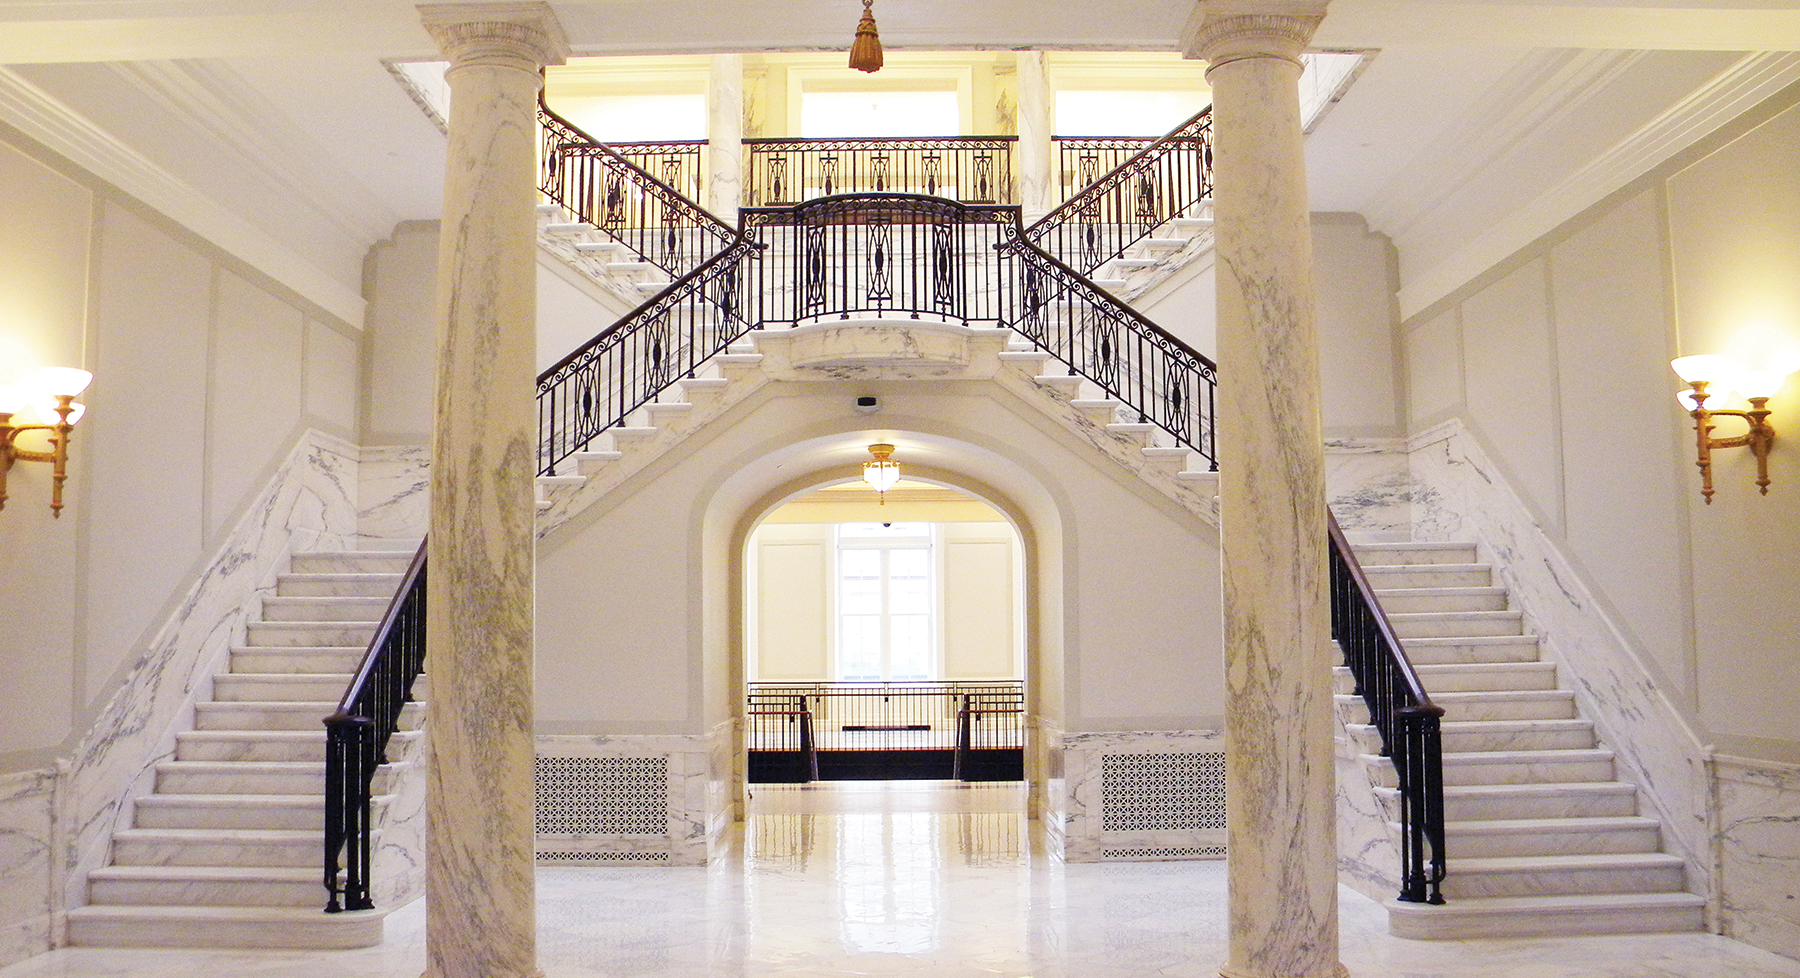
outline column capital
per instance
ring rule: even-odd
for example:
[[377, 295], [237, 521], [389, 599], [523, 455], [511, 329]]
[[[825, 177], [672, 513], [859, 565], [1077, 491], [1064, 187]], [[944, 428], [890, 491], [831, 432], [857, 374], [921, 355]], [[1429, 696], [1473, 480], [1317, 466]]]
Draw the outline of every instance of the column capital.
[[534, 72], [547, 65], [562, 64], [569, 56], [569, 44], [554, 10], [547, 3], [535, 2], [461, 4], [450, 3], [422, 4], [417, 7], [424, 26], [454, 68], [473, 65], [514, 67]]
[[1214, 66], [1245, 58], [1279, 58], [1297, 63], [1326, 12], [1327, 0], [1200, 0], [1184, 31], [1183, 53], [1186, 57], [1204, 60]]

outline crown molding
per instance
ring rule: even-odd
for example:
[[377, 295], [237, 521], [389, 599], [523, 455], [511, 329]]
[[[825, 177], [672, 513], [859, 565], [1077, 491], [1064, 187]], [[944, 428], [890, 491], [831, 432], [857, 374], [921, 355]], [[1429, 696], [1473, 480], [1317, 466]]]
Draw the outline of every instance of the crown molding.
[[[1411, 276], [1398, 292], [1401, 320], [1412, 317], [1503, 260], [1712, 133], [1736, 117], [1800, 79], [1800, 53], [1751, 53], [1609, 149], [1483, 231], [1442, 261]], [[1406, 247], [1403, 234], [1391, 235], [1403, 253]]]
[[0, 119], [107, 183], [151, 207], [230, 254], [261, 271], [356, 329], [362, 329], [365, 303], [359, 291], [347, 287], [267, 233], [205, 195], [8, 68], [0, 67]]

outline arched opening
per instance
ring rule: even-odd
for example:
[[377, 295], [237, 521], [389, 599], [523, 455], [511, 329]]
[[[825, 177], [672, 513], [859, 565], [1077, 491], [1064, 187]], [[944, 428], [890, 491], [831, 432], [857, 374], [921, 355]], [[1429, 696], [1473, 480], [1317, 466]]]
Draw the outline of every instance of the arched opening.
[[907, 478], [880, 494], [859, 479], [841, 479], [803, 492], [764, 514], [747, 539], [744, 557], [743, 662], [748, 778], [754, 782], [931, 779], [971, 782], [1022, 781], [1025, 725], [1025, 559], [1019, 534], [1000, 510], [955, 486]]

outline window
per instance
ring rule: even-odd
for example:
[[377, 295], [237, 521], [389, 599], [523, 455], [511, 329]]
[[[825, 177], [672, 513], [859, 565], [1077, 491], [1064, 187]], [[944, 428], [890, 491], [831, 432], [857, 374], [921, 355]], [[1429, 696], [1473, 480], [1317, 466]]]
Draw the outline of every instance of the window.
[[935, 567], [932, 525], [925, 523], [851, 523], [838, 526], [837, 679], [841, 681], [921, 681], [939, 678], [935, 617]]

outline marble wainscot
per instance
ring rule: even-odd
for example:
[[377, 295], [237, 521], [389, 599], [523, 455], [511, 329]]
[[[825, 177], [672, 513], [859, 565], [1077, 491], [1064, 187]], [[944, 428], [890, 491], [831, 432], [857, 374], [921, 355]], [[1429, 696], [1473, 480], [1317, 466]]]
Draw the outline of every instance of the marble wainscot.
[[1338, 711], [1334, 737], [1337, 807], [1338, 876], [1340, 882], [1371, 898], [1384, 901], [1393, 899], [1400, 891], [1400, 857], [1398, 840], [1390, 825], [1389, 815], [1381, 806], [1375, 792], [1376, 785], [1371, 771], [1360, 758], [1362, 748], [1348, 730], [1343, 712]]
[[1066, 852], [1066, 828], [1068, 812], [1068, 795], [1063, 746], [1064, 732], [1055, 721], [1038, 715], [1028, 715], [1026, 721], [1026, 740], [1027, 810], [1030, 818], [1040, 821], [1045, 834], [1045, 845], [1048, 852]]
[[58, 932], [64, 897], [59, 884], [60, 851], [58, 808], [65, 770], [57, 766], [0, 775], [0, 967], [47, 951], [62, 943]]
[[364, 538], [415, 539], [422, 537], [429, 522], [430, 450], [428, 446], [382, 446], [362, 448], [358, 470], [358, 531]]
[[1719, 755], [1711, 760], [1714, 776], [1715, 855], [1724, 935], [1791, 958], [1800, 959], [1800, 765]]
[[722, 852], [733, 809], [730, 788], [732, 723], [724, 722], [705, 735], [541, 735], [536, 738], [537, 861], [540, 865], [637, 862], [670, 865], [703, 865]]
[[1222, 730], [1065, 733], [1062, 739], [1066, 808], [1063, 820], [1065, 860], [1072, 862], [1223, 858], [1226, 845], [1225, 796], [1225, 742]]
[[230, 647], [245, 642], [247, 621], [260, 614], [261, 599], [274, 593], [277, 575], [286, 569], [290, 555], [301, 550], [354, 548], [358, 524], [358, 446], [319, 432], [308, 430], [282, 464], [266, 489], [257, 497], [137, 659], [72, 755], [65, 799], [58, 805], [67, 821], [59, 830], [65, 851], [58, 856], [68, 906], [85, 905], [87, 872], [105, 865], [114, 830], [132, 825], [134, 798], [151, 792], [156, 764], [174, 757], [176, 733], [193, 728], [196, 702], [210, 696], [213, 676], [227, 668]]
[[1709, 916], [1716, 920], [1718, 893], [1713, 877], [1711, 828], [1708, 823], [1710, 782], [1699, 738], [1659, 688], [1650, 669], [1583, 577], [1549, 538], [1474, 435], [1455, 418], [1418, 433], [1408, 440], [1409, 467], [1415, 484], [1412, 501], [1414, 538], [1423, 541], [1475, 541], [1482, 560], [1493, 563], [1497, 579], [1524, 613], [1526, 630], [1539, 636], [1544, 659], [1558, 662], [1558, 683], [1574, 691], [1584, 716], [1592, 719], [1603, 743], [1614, 751], [1625, 778], [1638, 786], [1640, 801], [1662, 820], [1665, 850], [1685, 859], [1689, 891], [1709, 895]]
[[1329, 504], [1341, 527], [1357, 542], [1394, 542], [1411, 540], [1413, 483], [1408, 464], [1407, 440], [1396, 438], [1334, 438], [1325, 440], [1326, 485]]

